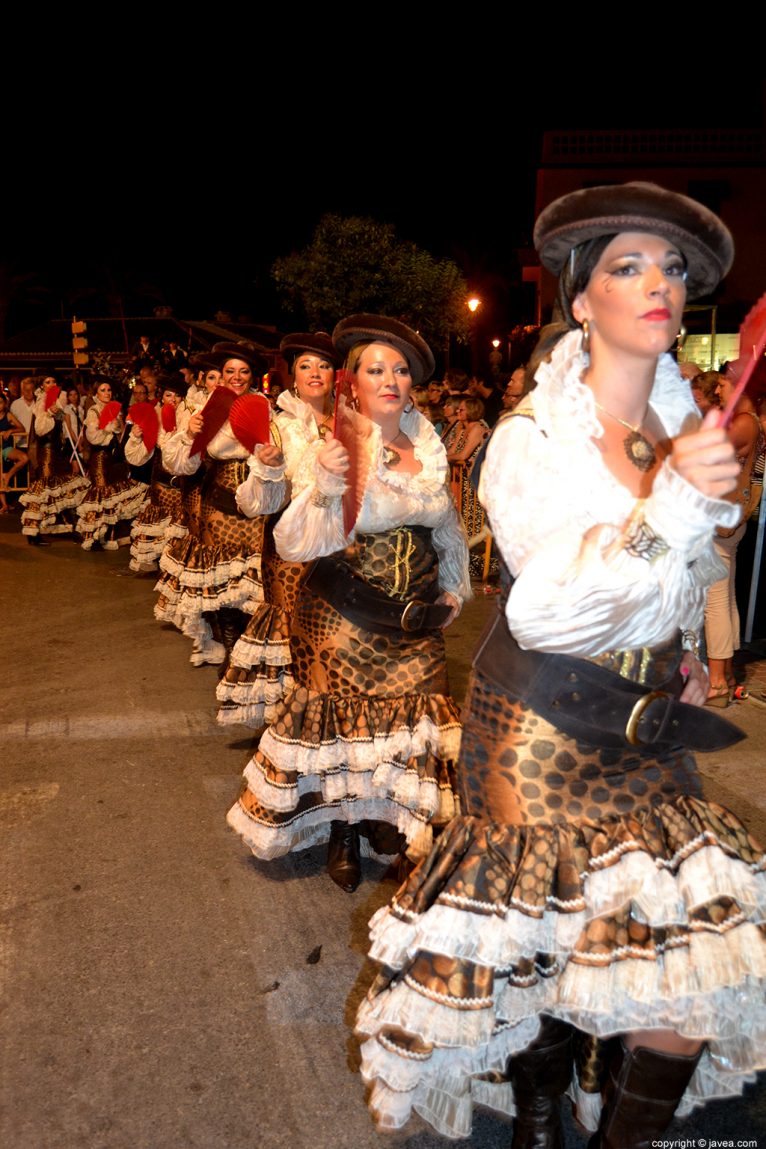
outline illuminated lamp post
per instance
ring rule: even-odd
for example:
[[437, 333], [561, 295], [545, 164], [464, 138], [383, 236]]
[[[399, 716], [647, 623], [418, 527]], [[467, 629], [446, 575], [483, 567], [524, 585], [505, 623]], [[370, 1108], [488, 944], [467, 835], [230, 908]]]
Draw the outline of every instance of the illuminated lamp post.
[[476, 296], [472, 296], [467, 300], [467, 304], [468, 309], [471, 314], [470, 327], [471, 358], [472, 366], [472, 373], [475, 377], [478, 372], [479, 357], [478, 356], [477, 331], [476, 314], [481, 304], [481, 300]]

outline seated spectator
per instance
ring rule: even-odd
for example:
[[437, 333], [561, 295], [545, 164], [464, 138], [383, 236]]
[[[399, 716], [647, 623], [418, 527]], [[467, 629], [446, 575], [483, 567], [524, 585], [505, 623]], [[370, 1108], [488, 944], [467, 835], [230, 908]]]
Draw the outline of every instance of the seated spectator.
[[11, 509], [8, 504], [5, 492], [9, 489], [10, 481], [28, 462], [28, 455], [15, 445], [14, 435], [23, 433], [24, 429], [15, 417], [10, 414], [7, 397], [0, 393], [0, 448], [2, 452], [2, 486], [0, 486], [0, 513], [8, 513]]

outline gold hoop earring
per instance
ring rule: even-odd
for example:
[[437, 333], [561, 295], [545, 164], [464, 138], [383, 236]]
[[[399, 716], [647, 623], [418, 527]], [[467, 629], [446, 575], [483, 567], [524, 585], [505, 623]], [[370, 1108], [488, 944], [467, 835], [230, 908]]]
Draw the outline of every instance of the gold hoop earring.
[[583, 319], [581, 326], [582, 333], [581, 344], [581, 352], [588, 355], [590, 351], [590, 327], [588, 319]]

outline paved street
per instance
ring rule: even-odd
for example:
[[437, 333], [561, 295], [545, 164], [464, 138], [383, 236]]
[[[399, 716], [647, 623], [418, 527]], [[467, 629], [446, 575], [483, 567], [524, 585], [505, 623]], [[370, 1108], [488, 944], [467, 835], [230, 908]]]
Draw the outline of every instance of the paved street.
[[[253, 743], [245, 727], [218, 728], [214, 716], [215, 669], [189, 665], [190, 642], [153, 621], [153, 581], [130, 576], [127, 552], [85, 554], [69, 539], [57, 539], [49, 550], [30, 547], [19, 533], [18, 515], [0, 521], [3, 674], [0, 785], [1, 864], [0, 975], [3, 1005], [0, 1092], [0, 1145], [5, 1149], [371, 1149], [442, 1149], [447, 1143], [417, 1121], [404, 1134], [380, 1138], [366, 1111], [352, 1024], [357, 1004], [372, 976], [365, 959], [368, 918], [396, 889], [382, 867], [366, 862], [365, 879], [355, 895], [345, 895], [326, 878], [321, 850], [266, 864], [257, 863], [224, 822]], [[751, 735], [743, 747], [700, 759], [711, 796], [729, 805], [766, 840], [766, 796], [762, 781], [766, 732], [766, 710], [751, 701], [728, 711]], [[711, 1105], [674, 1135], [689, 1138], [766, 1138], [766, 1090], [761, 1082], [740, 1101]], [[448, 640], [454, 693], [461, 700], [473, 644], [493, 599], [481, 595], [454, 626]], [[510, 1127], [490, 1113], [481, 1112], [466, 1147], [508, 1149]], [[750, 662], [750, 680], [766, 686], [765, 662]], [[569, 1125], [567, 1147], [581, 1149], [585, 1142]]]

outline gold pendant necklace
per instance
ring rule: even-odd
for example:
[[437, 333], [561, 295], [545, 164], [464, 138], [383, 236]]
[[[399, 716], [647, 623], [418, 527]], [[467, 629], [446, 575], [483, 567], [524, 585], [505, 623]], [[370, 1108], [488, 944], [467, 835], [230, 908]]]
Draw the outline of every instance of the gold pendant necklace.
[[384, 443], [382, 454], [384, 466], [388, 469], [394, 468], [401, 460], [401, 456], [399, 452], [394, 449], [393, 445], [402, 434], [401, 428], [394, 439], [388, 444]]
[[631, 433], [623, 439], [624, 450], [630, 462], [642, 472], [647, 472], [655, 465], [657, 456], [655, 449], [651, 443], [640, 431], [641, 423], [635, 426], [609, 411], [594, 398], [595, 406], [604, 413], [626, 428]]

